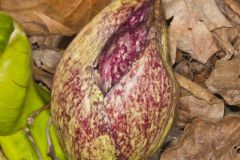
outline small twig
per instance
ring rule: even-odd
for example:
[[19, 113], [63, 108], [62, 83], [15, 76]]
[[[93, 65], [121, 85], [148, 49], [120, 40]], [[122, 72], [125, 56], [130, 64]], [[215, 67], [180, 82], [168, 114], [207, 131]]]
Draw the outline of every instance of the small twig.
[[36, 117], [43, 111], [49, 108], [49, 104], [46, 105], [33, 112], [27, 119], [27, 124], [25, 128], [24, 129], [25, 132], [33, 147], [39, 159], [39, 160], [43, 160], [43, 158], [39, 149], [37, 146], [35, 141], [32, 135], [30, 128], [33, 124]]
[[32, 124], [33, 125], [35, 118], [43, 111], [49, 108], [51, 106], [48, 104], [44, 106], [33, 112], [27, 119], [27, 125], [29, 128]]
[[27, 135], [27, 136], [31, 143], [39, 159], [39, 160], [43, 160], [43, 158], [40, 152], [40, 151], [37, 146], [31, 132], [29, 128], [27, 127], [26, 126], [25, 130], [24, 130]]
[[50, 127], [52, 123], [52, 118], [50, 117], [48, 121], [48, 123], [46, 129], [47, 142], [48, 146], [48, 151], [47, 155], [50, 157], [51, 157], [52, 160], [58, 160], [58, 159], [55, 154], [55, 150], [54, 147], [50, 133]]

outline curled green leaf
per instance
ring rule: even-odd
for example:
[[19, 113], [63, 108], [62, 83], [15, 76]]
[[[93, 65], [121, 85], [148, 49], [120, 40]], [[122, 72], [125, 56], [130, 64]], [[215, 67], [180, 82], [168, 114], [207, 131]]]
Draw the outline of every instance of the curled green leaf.
[[0, 51], [2, 51], [0, 55], [0, 135], [6, 135], [14, 132], [19, 129], [14, 126], [20, 126], [19, 121], [20, 116], [21, 116], [24, 105], [24, 103], [28, 88], [31, 76], [31, 47], [25, 34], [18, 24], [13, 21], [10, 17], [3, 13], [0, 13], [1, 25], [0, 25], [3, 30], [1, 30], [0, 47]]
[[[50, 100], [50, 93], [47, 91], [41, 88], [32, 81], [32, 60], [31, 47], [27, 37], [19, 24], [15, 22], [12, 18], [4, 13], [0, 12], [0, 86], [0, 145], [4, 153], [9, 160], [23, 160], [21, 159], [33, 160], [38, 159], [51, 160], [51, 158], [48, 154], [48, 144], [46, 130], [50, 116], [50, 112], [49, 109], [44, 110], [36, 116], [32, 125], [28, 126], [28, 119], [30, 115], [38, 110]], [[64, 160], [65, 157], [59, 144], [53, 125], [50, 128], [50, 135], [55, 150], [55, 154], [59, 159]], [[29, 132], [25, 132], [27, 128]], [[28, 133], [32, 133], [30, 137]]]
[[14, 28], [13, 27], [13, 22], [11, 17], [6, 14], [2, 12], [0, 12], [0, 23], [1, 21], [0, 30], [0, 54], [4, 51], [8, 42], [12, 32], [13, 32]]

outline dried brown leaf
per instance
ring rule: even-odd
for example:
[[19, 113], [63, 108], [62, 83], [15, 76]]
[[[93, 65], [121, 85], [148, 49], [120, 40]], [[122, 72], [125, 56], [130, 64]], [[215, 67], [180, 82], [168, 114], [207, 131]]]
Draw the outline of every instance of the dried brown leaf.
[[1, 0], [0, 9], [10, 14], [21, 23], [26, 30], [29, 35], [47, 35], [51, 34], [66, 35], [71, 35], [76, 33], [95, 15], [112, 0], [70, 0], [66, 1], [52, 0], [36, 0], [32, 1], [26, 0]]
[[45, 48], [39, 48], [41, 49], [37, 49], [33, 50], [33, 60], [37, 67], [38, 67], [50, 73], [54, 74], [55, 72], [56, 67], [60, 59], [61, 58], [64, 51], [64, 50], [51, 49]]
[[[239, 35], [235, 43], [234, 44], [234, 48], [237, 54], [235, 55], [238, 57], [240, 57], [240, 34]], [[238, 32], [240, 33], [240, 31]], [[240, 29], [240, 28], [239, 27], [239, 29]]]
[[201, 118], [204, 120], [211, 122], [216, 122], [223, 118], [224, 114], [224, 103], [222, 102], [211, 104], [210, 104], [204, 100], [194, 97], [196, 96], [188, 95], [190, 96], [186, 96], [180, 97], [179, 102], [178, 114], [177, 117], [178, 117], [176, 122], [178, 127], [184, 128], [186, 124], [187, 124], [191, 123], [193, 119], [200, 118]]
[[184, 131], [184, 133], [176, 145], [166, 150], [161, 156], [160, 160], [240, 160], [240, 122], [240, 116], [228, 116], [216, 123], [212, 123], [199, 119], [194, 120], [192, 124], [187, 126]]
[[33, 78], [34, 80], [43, 84], [49, 89], [53, 88], [52, 87], [53, 81], [53, 74], [51, 74], [47, 72], [46, 72], [43, 70], [39, 68], [34, 65], [33, 68]]
[[236, 14], [238, 14], [239, 17], [240, 15], [240, 1], [238, 0], [224, 0], [224, 1], [228, 7], [229, 6]]
[[240, 59], [238, 58], [234, 58], [234, 59], [226, 61], [224, 60], [218, 60], [216, 63], [215, 69], [214, 69], [209, 78], [206, 82], [206, 85], [211, 92], [219, 94], [223, 97], [228, 104], [233, 105], [240, 105]]
[[[213, 94], [209, 93], [209, 91], [198, 84], [183, 76], [179, 74], [175, 73], [178, 82], [181, 87], [183, 88], [181, 91], [181, 96], [179, 100], [179, 105], [177, 117], [177, 123], [176, 123], [178, 127], [185, 127], [186, 124], [191, 123], [193, 119], [198, 118], [203, 118], [203, 119], [211, 122], [215, 122], [219, 120], [223, 117], [224, 113], [224, 102], [213, 95]], [[183, 89], [184, 89], [188, 91], [187, 95], [186, 93]]]
[[185, 89], [195, 96], [196, 97], [200, 99], [202, 99], [209, 103], [210, 104], [221, 103], [222, 101], [212, 94], [205, 88], [204, 88], [198, 84], [185, 77], [184, 76], [179, 74], [175, 72], [175, 74], [178, 84], [179, 82], [180, 87], [181, 87]]
[[215, 38], [216, 38], [220, 44], [223, 50], [224, 50], [226, 54], [227, 55], [223, 58], [227, 60], [230, 59], [233, 55], [237, 55], [239, 54], [237, 50], [236, 51], [232, 44], [233, 40], [237, 38], [238, 34], [238, 32], [237, 28], [233, 28], [221, 27], [223, 28], [218, 28], [213, 30], [214, 39]]
[[217, 28], [226, 27], [232, 27], [230, 23], [222, 14], [217, 7], [214, 0], [197, 0], [199, 1], [191, 0], [186, 1], [184, 0], [163, 0], [167, 19], [173, 17], [169, 30], [170, 48], [171, 60], [173, 64], [175, 62], [176, 54], [176, 48], [188, 53], [192, 56], [192, 58], [197, 60], [205, 64], [209, 58], [217, 51], [219, 50], [215, 42], [211, 31]]
[[207, 70], [206, 66], [201, 63], [197, 62], [198, 61], [194, 61], [192, 62], [191, 63], [191, 68], [193, 72], [193, 73], [197, 74], [200, 73], [208, 71]]
[[191, 69], [190, 64], [186, 61], [181, 61], [179, 64], [178, 63], [174, 69], [174, 71], [182, 75], [183, 75], [188, 78], [192, 80], [193, 78], [193, 73]]
[[217, 3], [217, 4], [221, 11], [229, 20], [233, 25], [236, 28], [226, 28], [226, 27], [215, 29], [213, 32], [214, 36], [218, 41], [226, 53], [226, 55], [225, 59], [227, 59], [231, 58], [232, 55], [239, 56], [240, 54], [240, 29], [240, 1], [238, 0], [218, 0]]
[[[64, 36], [52, 35], [50, 36], [33, 36], [29, 37], [30, 42], [33, 46], [36, 45], [37, 45], [37, 48], [43, 48], [45, 47], [54, 49], [59, 48], [60, 42], [62, 41], [63, 37]], [[37, 49], [35, 48], [33, 47], [33, 49]]]
[[204, 71], [201, 75], [201, 72], [200, 74], [196, 74], [194, 75], [193, 82], [194, 82], [203, 87], [207, 87], [205, 86], [205, 82], [207, 79], [208, 78], [207, 75], [205, 75]]
[[[209, 70], [212, 68], [206, 67], [209, 65], [205, 64], [207, 65], [204, 65], [196, 61], [192, 61], [190, 65], [191, 65], [191, 69], [194, 74], [193, 81], [203, 87], [205, 87], [205, 82], [207, 79], [209, 75]], [[208, 62], [209, 64], [209, 61]]]
[[240, 1], [232, 0], [215, 0], [218, 7], [221, 11], [228, 19], [231, 23], [240, 25]]

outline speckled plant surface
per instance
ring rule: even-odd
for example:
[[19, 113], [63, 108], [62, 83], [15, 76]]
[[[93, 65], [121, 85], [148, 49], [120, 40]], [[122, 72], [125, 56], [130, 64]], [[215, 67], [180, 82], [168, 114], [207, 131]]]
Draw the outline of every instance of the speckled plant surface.
[[106, 160], [111, 159], [145, 159], [151, 156], [159, 149], [171, 126], [174, 116], [174, 111], [177, 103], [178, 93], [178, 88], [168, 58], [167, 34], [160, 0], [116, 0], [109, 5], [102, 11], [86, 26], [82, 30], [67, 49], [58, 66], [55, 76], [52, 94], [51, 110], [55, 127], [62, 145], [69, 159], [102, 159]]

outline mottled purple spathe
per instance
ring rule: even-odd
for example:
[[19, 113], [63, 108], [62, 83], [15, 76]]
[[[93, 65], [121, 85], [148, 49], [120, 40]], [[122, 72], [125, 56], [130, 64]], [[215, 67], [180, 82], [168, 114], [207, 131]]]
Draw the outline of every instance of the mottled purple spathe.
[[[113, 12], [110, 8], [98, 21], [84, 31], [74, 45], [68, 49], [59, 65], [56, 75], [52, 95], [52, 108], [53, 120], [62, 145], [66, 153], [70, 158], [75, 160], [82, 159], [95, 160], [102, 159], [102, 154], [95, 153], [113, 152], [113, 156], [108, 159], [131, 160], [145, 159], [150, 155], [157, 151], [168, 123], [172, 117], [175, 106], [172, 106], [173, 100], [173, 82], [169, 76], [170, 72], [166, 63], [161, 56], [161, 37], [158, 37], [160, 29], [155, 26], [154, 7], [156, 1], [151, 1], [147, 5], [145, 0], [140, 0], [139, 4], [129, 2], [132, 6], [130, 7], [124, 4]], [[106, 143], [114, 148], [114, 151], [103, 148]], [[96, 140], [105, 136], [105, 139], [97, 143]], [[98, 29], [94, 30], [97, 24]], [[107, 137], [110, 142], [107, 142]], [[91, 49], [92, 46], [96, 47]]]
[[99, 62], [99, 71], [104, 83], [103, 86], [104, 89], [109, 89], [121, 79], [121, 77], [127, 73], [131, 67], [132, 63], [138, 58], [140, 53], [143, 51], [146, 46], [149, 26], [143, 26], [143, 22], [146, 21], [149, 12], [149, 8], [147, 7], [139, 9], [127, 22], [122, 25], [120, 31], [117, 33], [115, 35], [103, 52]]

